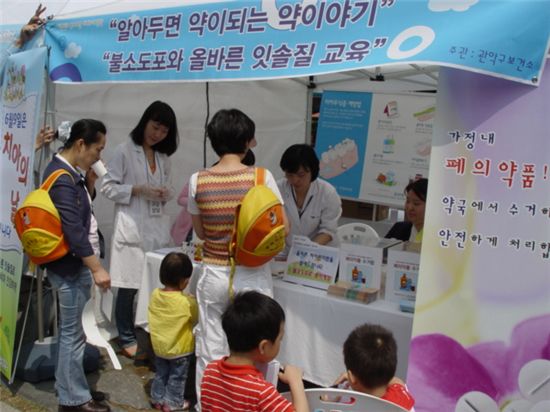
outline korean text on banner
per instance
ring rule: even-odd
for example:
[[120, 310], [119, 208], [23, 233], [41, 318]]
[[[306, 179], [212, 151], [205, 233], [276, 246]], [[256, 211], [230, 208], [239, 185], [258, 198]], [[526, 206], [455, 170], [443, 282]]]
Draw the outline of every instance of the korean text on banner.
[[11, 378], [13, 363], [13, 356], [20, 283], [23, 266], [23, 252], [13, 224], [13, 214], [33, 186], [34, 139], [37, 133], [38, 123], [38, 113], [42, 94], [46, 49], [40, 48], [15, 54], [7, 58], [1, 90], [0, 127], [2, 139], [1, 146], [0, 216], [0, 225], [1, 229], [0, 246], [0, 369], [6, 377]]

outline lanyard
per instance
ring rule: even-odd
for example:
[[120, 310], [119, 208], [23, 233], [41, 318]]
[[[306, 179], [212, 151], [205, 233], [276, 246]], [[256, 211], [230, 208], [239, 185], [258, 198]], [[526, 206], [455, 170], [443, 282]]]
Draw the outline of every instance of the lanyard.
[[313, 198], [313, 195], [311, 195], [304, 206], [300, 209], [298, 209], [297, 200], [293, 188], [291, 188], [291, 192], [296, 206], [298, 211], [299, 218], [301, 219], [302, 216], [311, 202]]

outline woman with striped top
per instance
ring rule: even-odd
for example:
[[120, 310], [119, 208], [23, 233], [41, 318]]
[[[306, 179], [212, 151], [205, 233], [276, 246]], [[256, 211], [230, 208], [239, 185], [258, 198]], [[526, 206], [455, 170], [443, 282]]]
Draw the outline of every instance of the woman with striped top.
[[[188, 210], [192, 217], [193, 227], [199, 238], [203, 240], [203, 265], [198, 279], [196, 292], [199, 309], [199, 323], [195, 330], [197, 363], [196, 380], [197, 394], [200, 398], [200, 385], [203, 372], [207, 364], [229, 354], [229, 349], [221, 324], [221, 316], [229, 302], [229, 283], [230, 271], [229, 248], [236, 207], [247, 192], [255, 183], [255, 167], [243, 165], [242, 160], [249, 149], [256, 146], [254, 122], [244, 113], [236, 109], [219, 110], [213, 117], [208, 126], [207, 131], [213, 149], [220, 158], [219, 162], [210, 168], [198, 172], [190, 176]], [[233, 290], [256, 290], [272, 297], [272, 281], [268, 264], [253, 268], [237, 266], [233, 283]], [[282, 202], [282, 199], [272, 174], [266, 170], [265, 177], [265, 185], [271, 189]]]

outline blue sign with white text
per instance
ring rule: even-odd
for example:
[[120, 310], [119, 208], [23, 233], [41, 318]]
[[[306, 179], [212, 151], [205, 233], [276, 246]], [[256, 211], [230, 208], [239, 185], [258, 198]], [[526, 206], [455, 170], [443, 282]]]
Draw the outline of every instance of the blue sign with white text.
[[331, 183], [336, 189], [340, 196], [355, 199], [359, 197], [367, 144], [370, 115], [373, 93], [355, 92], [324, 91], [322, 99], [315, 146], [317, 154], [320, 160], [320, 176]]
[[46, 24], [46, 44], [51, 47], [50, 78], [63, 81], [218, 80], [261, 79], [315, 75], [399, 63], [422, 63], [458, 67], [532, 84], [538, 84], [550, 32], [550, 8], [547, 1], [523, 0], [410, 0], [350, 0], [284, 1], [266, 0], [221, 2], [80, 18], [53, 20]]

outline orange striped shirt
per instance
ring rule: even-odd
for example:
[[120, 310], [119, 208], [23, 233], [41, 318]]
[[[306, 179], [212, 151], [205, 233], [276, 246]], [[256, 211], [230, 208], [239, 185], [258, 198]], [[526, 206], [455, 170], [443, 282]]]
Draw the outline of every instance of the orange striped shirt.
[[241, 170], [228, 172], [213, 172], [209, 170], [203, 170], [198, 173], [195, 199], [199, 209], [205, 234], [205, 240], [203, 246], [203, 262], [221, 265], [229, 265], [229, 248], [235, 216], [236, 208], [250, 188], [255, 185], [255, 167], [249, 167]]
[[229, 364], [223, 359], [210, 363], [205, 370], [201, 384], [201, 411], [206, 412], [225, 412], [229, 411], [240, 412], [291, 412], [295, 410], [291, 402], [281, 396], [273, 385], [265, 380], [262, 374], [255, 367]]

